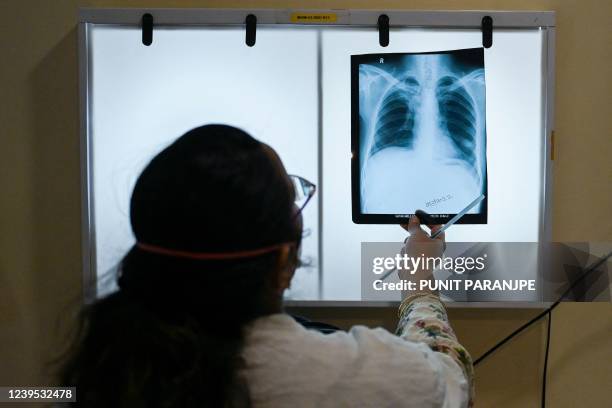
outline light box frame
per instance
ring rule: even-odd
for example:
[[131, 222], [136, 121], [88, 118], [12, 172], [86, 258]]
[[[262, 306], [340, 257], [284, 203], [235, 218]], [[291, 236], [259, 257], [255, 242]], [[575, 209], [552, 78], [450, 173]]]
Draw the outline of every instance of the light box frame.
[[[83, 277], [83, 294], [85, 303], [96, 299], [96, 291], [91, 291], [97, 283], [93, 188], [91, 124], [90, 115], [91, 105], [90, 58], [89, 35], [92, 25], [97, 24], [121, 27], [140, 27], [143, 14], [150, 13], [154, 18], [154, 27], [173, 26], [212, 26], [245, 27], [246, 16], [253, 13], [257, 18], [257, 27], [327, 27], [376, 28], [379, 15], [386, 14], [389, 18], [389, 28], [421, 28], [480, 29], [483, 16], [490, 16], [493, 20], [493, 32], [497, 29], [544, 29], [542, 57], [543, 73], [542, 97], [543, 107], [543, 166], [541, 170], [542, 186], [540, 206], [539, 242], [548, 242], [552, 240], [552, 210], [554, 107], [556, 20], [554, 11], [417, 11], [395, 10], [249, 9], [135, 8], [80, 8], [78, 16], [79, 113], [80, 122], [81, 204], [81, 238]], [[303, 300], [305, 301], [286, 301], [287, 306], [350, 307], [383, 307], [396, 306], [399, 302], [385, 301]], [[549, 302], [450, 302], [449, 307], [502, 307], [506, 308], [545, 307]], [[335, 16], [335, 21], [328, 22], [302, 23], [292, 22], [294, 14], [326, 14]], [[322, 138], [321, 108], [319, 103], [318, 141]], [[322, 195], [319, 193], [319, 227], [322, 222]], [[322, 293], [322, 268], [319, 266], [319, 298]], [[319, 262], [322, 263], [322, 239], [319, 239]], [[319, 143], [319, 157], [321, 158], [321, 144]], [[495, 46], [495, 35], [493, 34], [493, 46]]]

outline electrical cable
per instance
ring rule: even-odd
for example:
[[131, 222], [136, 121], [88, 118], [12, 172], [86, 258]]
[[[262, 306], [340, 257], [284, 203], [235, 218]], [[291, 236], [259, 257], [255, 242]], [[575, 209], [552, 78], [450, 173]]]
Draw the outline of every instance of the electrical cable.
[[567, 289], [552, 305], [521, 326], [496, 344], [473, 362], [475, 366], [504, 344], [528, 327], [546, 315], [558, 306], [572, 289], [579, 283], [590, 273], [601, 265], [612, 256], [612, 251], [592, 265], [573, 283]]
[[545, 354], [543, 372], [542, 386], [541, 401], [541, 408], [545, 408], [546, 404], [546, 392], [547, 372], [548, 360], [550, 344], [552, 318], [552, 314], [549, 310], [548, 317], [547, 332]]
[[474, 366], [476, 366], [487, 357], [518, 334], [531, 325], [545, 316], [548, 316], [547, 336], [543, 374], [541, 407], [545, 408], [546, 381], [549, 351], [550, 345], [550, 338], [552, 319], [552, 312], [565, 298], [574, 287], [605, 262], [612, 256], [612, 251], [586, 269], [565, 291], [552, 305], [521, 326], [496, 344], [474, 361]]

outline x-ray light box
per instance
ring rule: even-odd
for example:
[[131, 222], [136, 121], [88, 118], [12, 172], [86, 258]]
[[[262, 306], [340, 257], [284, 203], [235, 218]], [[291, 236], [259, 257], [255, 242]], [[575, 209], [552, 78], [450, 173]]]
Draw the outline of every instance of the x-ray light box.
[[[486, 151], [483, 138], [481, 157], [473, 157], [474, 171], [466, 174], [476, 193], [486, 185], [486, 222], [472, 225], [455, 225], [447, 231], [447, 241], [530, 242], [550, 240], [550, 192], [551, 180], [550, 135], [553, 128], [554, 12], [501, 12], [329, 11], [329, 22], [305, 23], [288, 10], [82, 9], [80, 16], [80, 60], [83, 205], [83, 261], [86, 286], [94, 285], [98, 296], [113, 289], [111, 277], [120, 260], [134, 242], [128, 218], [129, 198], [138, 173], [155, 154], [191, 128], [208, 123], [226, 123], [243, 129], [276, 149], [289, 173], [300, 175], [318, 184], [317, 196], [304, 211], [305, 233], [302, 255], [311, 265], [298, 270], [287, 299], [302, 305], [360, 305], [360, 254], [362, 242], [401, 242], [406, 234], [398, 225], [355, 225], [351, 216], [351, 57], [367, 55], [445, 55], [448, 51], [476, 49], [485, 66], [486, 86], [479, 86], [478, 69], [474, 67], [473, 92], [480, 92], [486, 103], [473, 108], [486, 110]], [[482, 48], [481, 18], [488, 14], [494, 20], [493, 47]], [[141, 16], [148, 12], [154, 16], [153, 41], [149, 47], [142, 44]], [[368, 146], [372, 154], [367, 169], [370, 175], [386, 171], [376, 160], [385, 158], [375, 140]], [[389, 46], [380, 46], [376, 19], [383, 13], [390, 17]], [[257, 16], [256, 43], [251, 48], [245, 44], [245, 18], [249, 13]], [[412, 185], [425, 176], [400, 170], [392, 182], [399, 186]], [[373, 79], [383, 71], [373, 63], [362, 71]], [[376, 209], [376, 186], [369, 186], [368, 206]], [[390, 59], [389, 64], [420, 64], [424, 60]], [[438, 89], [454, 86], [436, 77]], [[426, 61], [444, 61], [448, 57], [431, 58]]]

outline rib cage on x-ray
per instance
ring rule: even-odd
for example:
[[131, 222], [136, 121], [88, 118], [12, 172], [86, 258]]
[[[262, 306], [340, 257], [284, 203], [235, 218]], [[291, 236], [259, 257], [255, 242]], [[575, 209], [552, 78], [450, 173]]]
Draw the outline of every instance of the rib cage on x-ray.
[[414, 140], [415, 106], [411, 102], [411, 97], [418, 92], [418, 81], [413, 77], [408, 77], [395, 87], [384, 97], [377, 115], [375, 134], [375, 139], [370, 151], [370, 156], [387, 147], [395, 146], [399, 147], [412, 148]]
[[[372, 123], [368, 123], [368, 118], [361, 119], [364, 130], [370, 129], [370, 141], [366, 143], [367, 148], [365, 160], [386, 148], [395, 147], [413, 150], [417, 136], [415, 126], [418, 120], [428, 120], [436, 122], [441, 135], [448, 141], [451, 148], [445, 150], [447, 162], [459, 162], [470, 169], [479, 183], [484, 181], [484, 163], [479, 162], [478, 152], [484, 148], [477, 143], [478, 135], [484, 125], [484, 111], [478, 111], [476, 100], [468, 88], [475, 83], [484, 84], [484, 69], [477, 69], [461, 77], [457, 76], [442, 68], [436, 70], [440, 79], [432, 78], [432, 70], [384, 70], [372, 64], [361, 65], [360, 76], [366, 80], [361, 83], [360, 93], [370, 100], [370, 112], [375, 113], [369, 117]], [[427, 91], [436, 98], [435, 110], [431, 105], [424, 106], [423, 101], [428, 95]]]
[[438, 81], [436, 92], [439, 112], [439, 119], [443, 128], [447, 130], [446, 134], [451, 140], [456, 149], [456, 158], [464, 161], [474, 168], [476, 159], [475, 155], [477, 124], [476, 122], [477, 118], [473, 100], [464, 87], [457, 78], [446, 76]]
[[[417, 207], [439, 215], [456, 213], [481, 194], [487, 195], [486, 174], [486, 142], [484, 52], [481, 48], [427, 53], [374, 54], [355, 56], [358, 96], [359, 189], [361, 210], [365, 214], [408, 214]], [[473, 214], [485, 214], [477, 220], [486, 220], [486, 203], [473, 209]]]

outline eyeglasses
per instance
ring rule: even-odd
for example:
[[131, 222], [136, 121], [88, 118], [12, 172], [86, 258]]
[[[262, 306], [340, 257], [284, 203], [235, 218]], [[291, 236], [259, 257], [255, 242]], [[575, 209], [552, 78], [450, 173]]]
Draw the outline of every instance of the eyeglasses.
[[288, 175], [294, 187], [295, 191], [295, 204], [298, 209], [296, 213], [296, 216], [301, 213], [304, 208], [310, 200], [316, 191], [316, 185], [302, 177], [294, 175]]

